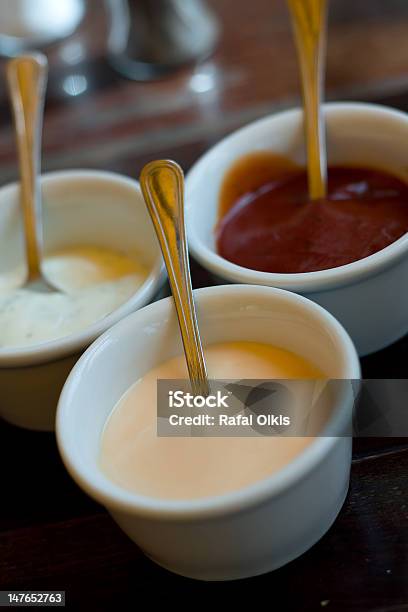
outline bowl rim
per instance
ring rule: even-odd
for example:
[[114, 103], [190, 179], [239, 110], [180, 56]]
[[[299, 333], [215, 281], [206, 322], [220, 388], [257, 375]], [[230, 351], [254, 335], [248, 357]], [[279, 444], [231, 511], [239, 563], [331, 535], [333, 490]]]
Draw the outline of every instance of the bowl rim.
[[[164, 283], [165, 277], [164, 263], [158, 247], [156, 260], [145, 280], [142, 284], [130, 298], [105, 317], [88, 326], [83, 330], [70, 335], [26, 347], [0, 348], [0, 368], [23, 367], [42, 364], [62, 359], [80, 352], [110, 327], [135, 309], [142, 307], [151, 299]], [[64, 180], [93, 181], [98, 181], [124, 187], [137, 193], [139, 197], [143, 198], [138, 181], [127, 176], [108, 171], [87, 169], [67, 169], [48, 172], [41, 175], [40, 180], [41, 187], [52, 185]], [[15, 192], [19, 187], [19, 181], [0, 186], [0, 196]]]
[[[250, 136], [251, 132], [260, 128], [271, 130], [276, 122], [291, 119], [298, 122], [302, 112], [302, 108], [290, 108], [259, 119], [246, 125], [226, 136], [196, 161], [186, 176], [186, 215], [189, 234], [190, 250], [195, 259], [204, 267], [221, 278], [235, 282], [264, 285], [308, 293], [315, 291], [322, 291], [354, 284], [370, 276], [374, 276], [395, 263], [408, 253], [408, 233], [378, 252], [359, 260], [339, 267], [318, 271], [290, 274], [263, 272], [243, 267], [228, 261], [206, 245], [201, 239], [194, 223], [194, 213], [196, 206], [190, 194], [200, 176], [204, 172], [209, 161], [213, 156], [221, 153], [224, 148], [232, 145], [235, 139]], [[408, 128], [408, 113], [379, 104], [356, 102], [330, 102], [322, 105], [327, 116], [347, 116], [353, 113], [360, 113], [374, 117], [383, 117], [400, 121]]]
[[[96, 467], [87, 465], [77, 456], [74, 436], [70, 436], [69, 422], [72, 417], [71, 396], [84, 381], [83, 374], [98, 357], [98, 353], [107, 350], [108, 340], [113, 339], [116, 345], [121, 338], [136, 333], [137, 327], [158, 320], [163, 320], [173, 306], [172, 298], [168, 297], [149, 305], [123, 319], [94, 342], [80, 358], [69, 375], [61, 394], [57, 408], [56, 425], [57, 445], [65, 467], [75, 481], [93, 498], [113, 512], [118, 511], [145, 518], [179, 520], [199, 519], [223, 515], [262, 503], [269, 498], [278, 496], [314, 470], [335, 445], [340, 442], [339, 433], [346, 431], [348, 416], [344, 410], [337, 409], [326, 430], [326, 435], [317, 438], [289, 464], [275, 474], [238, 490], [215, 496], [192, 500], [161, 500], [131, 492], [114, 483]], [[361, 379], [360, 364], [354, 344], [344, 328], [329, 312], [305, 297], [283, 290], [270, 287], [238, 284], [200, 288], [194, 291], [195, 300], [205, 302], [229, 293], [231, 297], [259, 296], [266, 301], [274, 300], [290, 302], [318, 319], [329, 329], [341, 348], [346, 369], [345, 379]], [[345, 395], [344, 387], [337, 402], [341, 405]]]

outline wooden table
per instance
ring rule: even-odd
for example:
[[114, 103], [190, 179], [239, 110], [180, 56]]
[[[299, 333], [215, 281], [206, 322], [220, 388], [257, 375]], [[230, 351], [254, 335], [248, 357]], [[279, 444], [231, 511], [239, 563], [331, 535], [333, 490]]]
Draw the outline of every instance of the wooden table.
[[[184, 598], [191, 593], [209, 594], [213, 603], [215, 594], [250, 595], [260, 601], [260, 589], [267, 592], [266, 604], [279, 612], [316, 610], [396, 612], [408, 609], [408, 442], [404, 439], [357, 440], [355, 444], [350, 493], [340, 516], [326, 536], [305, 555], [278, 571], [255, 579], [223, 584], [202, 584], [174, 576], [150, 563], [124, 536], [102, 508], [85, 496], [68, 477], [58, 456], [53, 435], [26, 432], [0, 422], [1, 507], [0, 514], [0, 589], [65, 589], [68, 608], [90, 610], [125, 610], [130, 600], [136, 608], [141, 590], [158, 603], [159, 594], [178, 593], [192, 607], [197, 602]], [[109, 169], [137, 177], [144, 162], [157, 157], [174, 157], [187, 169], [198, 156], [227, 132], [269, 112], [298, 103], [299, 86], [294, 51], [283, 0], [211, 0], [223, 26], [223, 36], [215, 56], [194, 70], [186, 69], [159, 83], [141, 84], [123, 80], [105, 65], [103, 35], [92, 36], [89, 57], [70, 67], [72, 75], [63, 72], [66, 86], [84, 75], [88, 88], [82, 95], [60, 98], [54, 86], [47, 107], [44, 140], [44, 170], [81, 167]], [[385, 102], [408, 111], [408, 3], [404, 0], [332, 0], [328, 62], [328, 98], [357, 99]], [[385, 350], [362, 361], [365, 378], [407, 377], [408, 338]], [[0, 180], [2, 184], [17, 176], [14, 141], [4, 94], [0, 90]], [[208, 285], [206, 272], [193, 265], [195, 286]], [[53, 84], [61, 73], [53, 50]]]

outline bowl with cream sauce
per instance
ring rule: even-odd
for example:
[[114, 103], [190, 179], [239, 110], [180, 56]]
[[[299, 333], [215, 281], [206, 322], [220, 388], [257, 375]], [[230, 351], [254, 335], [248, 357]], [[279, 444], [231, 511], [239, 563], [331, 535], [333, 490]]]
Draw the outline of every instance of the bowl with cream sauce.
[[341, 509], [348, 488], [351, 459], [351, 439], [348, 428], [355, 399], [348, 381], [360, 378], [359, 359], [350, 337], [332, 315], [306, 298], [274, 288], [250, 285], [228, 285], [195, 290], [194, 296], [209, 373], [212, 378], [278, 379], [344, 379], [347, 383], [330, 397], [323, 426], [296, 436], [198, 436], [170, 437], [157, 435], [157, 380], [185, 378], [187, 374], [174, 305], [170, 298], [158, 301], [122, 320], [96, 341], [79, 360], [67, 380], [58, 405], [56, 430], [58, 446], [65, 465], [74, 480], [92, 497], [105, 506], [122, 529], [155, 562], [178, 574], [202, 580], [229, 580], [261, 574], [281, 566], [303, 553], [327, 531]]
[[203, 156], [188, 173], [186, 183], [186, 212], [190, 249], [193, 256], [218, 279], [222, 281], [268, 285], [300, 293], [328, 309], [344, 326], [350, 334], [360, 355], [376, 352], [408, 333], [408, 289], [405, 282], [408, 271], [408, 174], [407, 159], [408, 115], [388, 107], [359, 103], [330, 103], [324, 105], [327, 133], [329, 190], [327, 200], [318, 202], [307, 202], [306, 165], [302, 111], [298, 109], [285, 111], [257, 121], [228, 136]]
[[22, 223], [17, 184], [9, 185], [0, 189], [0, 384], [2, 391], [0, 401], [0, 416], [15, 424], [34, 429], [52, 429], [58, 396], [67, 375], [81, 352], [98, 336], [124, 316], [150, 302], [161, 288], [164, 278], [162, 260], [137, 182], [113, 173], [80, 170], [51, 173], [42, 177], [44, 248], [43, 270], [60, 292], [40, 293], [23, 286], [26, 272]]

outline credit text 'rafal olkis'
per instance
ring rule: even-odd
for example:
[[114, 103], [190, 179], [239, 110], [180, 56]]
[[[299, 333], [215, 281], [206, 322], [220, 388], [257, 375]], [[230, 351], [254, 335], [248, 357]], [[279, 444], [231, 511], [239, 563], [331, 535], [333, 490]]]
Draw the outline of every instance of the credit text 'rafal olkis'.
[[[232, 408], [230, 402], [232, 395], [231, 390], [223, 394], [219, 389], [215, 394], [211, 394], [206, 397], [185, 392], [181, 390], [170, 390], [168, 393], [168, 405], [170, 409], [174, 409], [195, 408], [201, 410], [206, 409], [213, 409], [213, 412], [193, 415], [170, 414], [169, 419], [170, 426], [192, 425], [197, 426], [215, 426], [213, 425], [232, 427], [242, 426], [247, 427], [252, 427], [255, 425], [274, 427], [289, 427], [291, 424], [290, 416], [279, 414], [256, 414], [248, 411], [244, 414], [241, 412], [234, 414], [228, 414], [217, 411], [219, 410]], [[242, 408], [246, 408], [243, 404]]]

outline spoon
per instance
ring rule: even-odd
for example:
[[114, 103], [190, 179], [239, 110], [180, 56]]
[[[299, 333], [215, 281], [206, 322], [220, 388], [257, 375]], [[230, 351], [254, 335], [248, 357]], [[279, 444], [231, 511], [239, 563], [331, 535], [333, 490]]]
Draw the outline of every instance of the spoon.
[[42, 230], [41, 194], [38, 182], [38, 174], [40, 170], [41, 142], [41, 134], [48, 69], [47, 57], [41, 53], [25, 54], [8, 61], [6, 70], [9, 93], [13, 110], [21, 177], [20, 198], [23, 214], [27, 268], [27, 275], [25, 287], [35, 291], [44, 292], [58, 291], [43, 275], [41, 267], [43, 238]]
[[327, 193], [327, 165], [324, 121], [321, 110], [321, 104], [324, 74], [324, 63], [327, 28], [327, 0], [288, 0], [295, 37], [299, 60], [301, 74], [304, 106], [308, 169], [309, 196], [311, 200], [324, 199]]
[[141, 187], [159, 242], [163, 255], [176, 308], [192, 390], [195, 395], [208, 396], [209, 392], [209, 386], [202, 345], [199, 332], [193, 298], [187, 247], [184, 216], [184, 178], [183, 171], [177, 163], [169, 160], [152, 161], [143, 168], [140, 178]]

